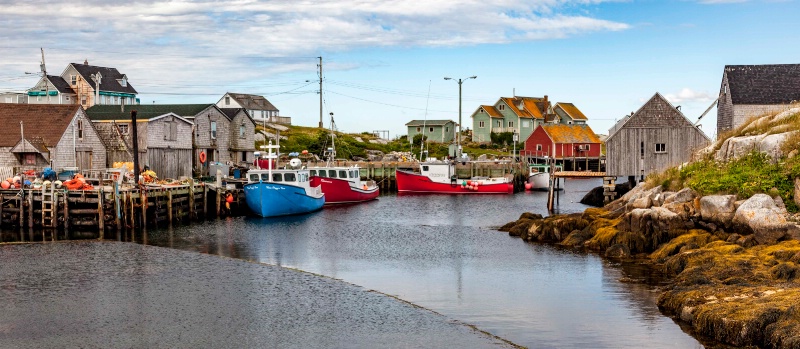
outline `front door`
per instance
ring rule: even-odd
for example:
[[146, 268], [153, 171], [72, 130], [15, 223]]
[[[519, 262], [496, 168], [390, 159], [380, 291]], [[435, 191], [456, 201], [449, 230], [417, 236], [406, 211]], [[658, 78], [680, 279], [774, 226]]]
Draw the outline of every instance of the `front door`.
[[87, 170], [92, 169], [92, 151], [76, 151], [76, 166], [81, 170]]

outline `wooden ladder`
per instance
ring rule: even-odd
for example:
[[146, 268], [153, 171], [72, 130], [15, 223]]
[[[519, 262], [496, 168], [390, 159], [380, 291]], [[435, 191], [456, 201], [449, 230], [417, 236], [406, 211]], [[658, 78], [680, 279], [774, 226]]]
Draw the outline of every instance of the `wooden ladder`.
[[43, 184], [42, 189], [42, 227], [49, 228], [55, 228], [57, 223], [56, 224], [57, 195], [55, 191], [54, 185], [44, 186]]

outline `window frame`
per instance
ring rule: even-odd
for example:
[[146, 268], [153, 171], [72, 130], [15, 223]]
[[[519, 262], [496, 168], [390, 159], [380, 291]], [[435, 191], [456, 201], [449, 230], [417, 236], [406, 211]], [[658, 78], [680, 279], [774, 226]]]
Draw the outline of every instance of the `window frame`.
[[659, 154], [663, 154], [667, 153], [666, 148], [666, 143], [654, 143], [654, 153]]

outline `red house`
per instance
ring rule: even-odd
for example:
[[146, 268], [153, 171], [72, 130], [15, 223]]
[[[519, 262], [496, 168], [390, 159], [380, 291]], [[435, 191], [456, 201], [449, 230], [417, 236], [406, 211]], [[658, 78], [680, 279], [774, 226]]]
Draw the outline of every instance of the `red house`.
[[540, 158], [547, 157], [561, 160], [565, 159], [592, 158], [598, 158], [601, 154], [601, 141], [588, 125], [584, 124], [555, 124], [551, 125], [539, 125], [526, 140], [524, 146], [524, 156]]

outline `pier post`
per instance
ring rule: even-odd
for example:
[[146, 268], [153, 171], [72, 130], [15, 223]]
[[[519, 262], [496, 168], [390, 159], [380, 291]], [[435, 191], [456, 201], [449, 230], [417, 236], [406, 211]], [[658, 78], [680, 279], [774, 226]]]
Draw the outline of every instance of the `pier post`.
[[172, 190], [168, 190], [167, 193], [167, 214], [170, 228], [172, 226], [173, 222], [173, 216], [174, 218], [173, 211]]
[[221, 209], [220, 204], [221, 200], [221, 192], [220, 187], [217, 187], [215, 192], [216, 192], [215, 198], [216, 206], [216, 217], [218, 218], [220, 217]]
[[104, 199], [104, 194], [102, 189], [101, 188], [98, 192], [98, 222], [99, 234], [98, 239], [102, 240], [104, 236], [104, 203], [103, 205]]
[[115, 219], [115, 223], [117, 232], [119, 232], [121, 228], [121, 211], [119, 193], [119, 187], [118, 183], [114, 180], [113, 185], [114, 190], [113, 193], [114, 203]]
[[142, 209], [142, 222], [141, 224], [142, 228], [146, 228], [147, 224], [147, 216], [148, 200], [147, 196], [146, 189], [140, 189], [140, 201]]
[[[32, 230], [34, 225], [33, 212], [34, 211], [33, 206], [33, 194], [32, 190], [29, 190], [28, 195], [27, 201], [28, 203], [28, 225], [30, 230]], [[44, 233], [43, 235], [43, 241], [44, 239]]]
[[[19, 214], [18, 212], [19, 226], [21, 231], [23, 230], [24, 226], [24, 201], [23, 197], [19, 197], [18, 200]], [[24, 192], [23, 190], [23, 194], [24, 196]]]
[[63, 196], [63, 202], [64, 206], [63, 209], [64, 223], [65, 235], [69, 235], [68, 234], [70, 224], [69, 207], [68, 192], [65, 192]]
[[208, 191], [208, 186], [204, 184], [203, 187], [203, 193], [204, 191], [203, 198], [203, 218], [206, 219], [207, 219], [207, 213], [208, 215], [207, 209], [208, 201], [207, 197]]
[[196, 219], [195, 212], [195, 199], [194, 194], [195, 188], [194, 181], [193, 179], [189, 179], [189, 215], [190, 219]]

